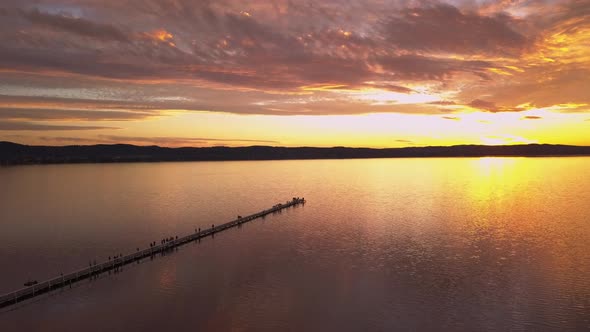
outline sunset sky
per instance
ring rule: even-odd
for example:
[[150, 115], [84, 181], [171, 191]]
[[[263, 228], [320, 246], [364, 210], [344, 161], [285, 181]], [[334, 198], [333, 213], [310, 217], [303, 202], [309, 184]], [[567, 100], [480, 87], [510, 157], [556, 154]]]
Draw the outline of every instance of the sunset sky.
[[278, 0], [243, 1], [233, 0], [116, 0], [53, 1], [3, 0], [0, 5], [0, 140], [29, 144], [58, 145], [108, 143], [172, 146], [244, 146], [248, 145], [386, 147], [468, 144], [506, 144], [539, 143], [590, 145], [590, 0], [502, 0], [406, 1], [398, 0], [328, 0], [324, 1]]

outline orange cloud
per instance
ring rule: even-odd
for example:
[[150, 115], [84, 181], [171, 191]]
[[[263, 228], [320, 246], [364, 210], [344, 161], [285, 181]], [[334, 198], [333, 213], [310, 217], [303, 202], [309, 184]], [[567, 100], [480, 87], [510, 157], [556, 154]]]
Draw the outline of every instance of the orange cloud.
[[159, 29], [149, 32], [145, 33], [144, 36], [154, 41], [160, 42], [168, 45], [174, 47], [176, 46], [174, 42], [172, 42], [172, 41], [174, 37], [171, 33], [163, 29]]
[[[24, 0], [7, 9], [0, 9], [0, 37], [9, 42], [0, 44], [0, 116], [6, 128], [40, 128], [64, 120], [97, 127], [95, 121], [108, 121], [131, 126], [156, 121], [162, 123], [191, 112], [276, 116], [319, 115], [333, 116], [384, 113], [425, 115], [405, 124], [418, 133], [441, 125], [440, 137], [448, 137], [464, 123], [482, 124], [480, 131], [488, 130], [494, 123], [504, 121], [504, 126], [495, 128], [504, 135], [534, 137], [529, 133], [512, 133], [508, 131], [541, 131], [538, 127], [553, 124], [569, 134], [583, 135], [575, 123], [583, 123], [590, 111], [590, 20], [585, 1], [551, 1], [540, 4], [530, 1], [451, 1], [453, 5], [429, 1], [408, 2], [369, 0], [344, 6], [338, 1], [328, 0], [312, 4], [296, 0], [274, 5], [266, 1], [250, 1], [247, 9], [237, 0], [219, 2], [178, 0], [173, 4], [165, 0], [151, 0], [139, 9], [125, 2], [106, 0], [99, 5], [72, 2], [58, 12], [28, 0]], [[557, 133], [554, 128], [544, 128], [545, 135]], [[543, 121], [518, 121], [543, 117]], [[432, 126], [419, 126], [419, 120]]]

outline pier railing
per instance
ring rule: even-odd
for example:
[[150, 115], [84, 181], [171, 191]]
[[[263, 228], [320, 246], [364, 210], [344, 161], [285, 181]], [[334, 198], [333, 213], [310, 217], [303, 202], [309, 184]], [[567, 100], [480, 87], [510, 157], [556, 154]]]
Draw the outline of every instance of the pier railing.
[[41, 282], [35, 284], [0, 296], [0, 307], [4, 307], [42, 294], [100, 274], [106, 272], [117, 269], [125, 265], [156, 254], [165, 252], [171, 249], [195, 240], [200, 239], [267, 215], [293, 206], [306, 203], [304, 198], [295, 198], [284, 203], [277, 204], [272, 207], [251, 215], [243, 217], [239, 217], [229, 222], [198, 231], [185, 236], [172, 239], [169, 241], [126, 255], [112, 259], [108, 261], [92, 265], [88, 267]]

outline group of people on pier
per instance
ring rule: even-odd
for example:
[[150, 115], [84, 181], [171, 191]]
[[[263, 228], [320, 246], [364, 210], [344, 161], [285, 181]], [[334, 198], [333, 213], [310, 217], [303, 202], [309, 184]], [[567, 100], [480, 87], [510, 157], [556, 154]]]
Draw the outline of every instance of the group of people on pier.
[[[74, 277], [67, 277], [71, 288], [71, 283], [81, 279], [81, 278], [94, 277], [94, 275], [99, 274], [104, 271], [114, 268], [116, 273], [120, 267], [131, 261], [137, 260], [145, 257], [149, 253], [145, 252], [140, 253], [140, 249], [138, 246], [136, 249], [137, 254], [124, 257], [122, 253], [108, 258], [109, 264], [97, 264], [96, 260], [90, 260], [86, 270], [91, 273], [78, 275], [81, 271], [75, 273]], [[305, 203], [304, 197], [293, 197], [292, 200], [277, 204], [271, 208], [249, 216], [243, 217], [239, 214], [237, 217], [238, 224], [263, 216], [271, 212], [275, 212], [284, 208], [295, 205]], [[178, 246], [178, 236], [172, 236], [161, 239], [160, 244], [164, 248], [157, 248], [157, 252], [164, 251], [169, 248], [166, 244], [176, 241], [170, 248]], [[30, 287], [38, 284], [38, 280], [28, 280], [23, 286]], [[190, 239], [195, 239], [200, 238], [201, 232], [201, 228], [195, 228], [195, 235]], [[225, 224], [222, 224], [220, 230], [234, 226], [236, 221]], [[203, 233], [212, 235], [216, 232], [215, 224], [211, 224], [211, 231]], [[155, 248], [158, 246], [156, 241], [148, 243], [150, 248]], [[13, 292], [15, 298], [14, 302], [18, 302], [18, 292]], [[61, 283], [65, 285], [64, 278], [64, 274], [61, 272]], [[49, 289], [56, 286], [49, 281]], [[148, 252], [153, 255], [153, 249]], [[34, 287], [32, 296], [35, 296]]]

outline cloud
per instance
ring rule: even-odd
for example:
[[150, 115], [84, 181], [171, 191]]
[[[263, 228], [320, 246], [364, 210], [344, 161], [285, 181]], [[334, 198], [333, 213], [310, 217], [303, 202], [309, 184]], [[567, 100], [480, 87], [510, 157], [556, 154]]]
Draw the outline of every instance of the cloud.
[[[19, 112], [19, 109], [30, 109], [32, 113], [36, 109], [44, 109], [53, 112], [58, 112], [62, 111], [66, 113], [69, 111], [94, 112], [95, 110], [99, 115], [102, 110], [108, 110], [106, 114], [116, 114], [119, 110], [122, 115], [132, 112], [147, 115], [161, 107], [179, 105], [187, 101], [179, 97], [165, 97], [158, 99], [154, 96], [134, 95], [134, 90], [126, 90], [124, 85], [111, 87], [107, 89], [99, 85], [89, 89], [93, 92], [89, 95], [85, 95], [86, 90], [74, 88], [71, 90], [67, 89], [52, 91], [53, 96], [39, 95], [43, 93], [47, 93], [45, 89], [41, 88], [37, 92], [35, 87], [31, 86], [27, 89], [27, 93], [20, 95], [6, 95], [0, 94], [0, 109], [6, 109], [4, 115], [10, 115], [10, 109], [15, 109], [14, 112]], [[77, 98], [70, 97], [71, 94], [77, 94]], [[100, 94], [99, 99], [93, 94]], [[82, 83], [74, 82], [75, 86]], [[171, 104], [161, 105], [166, 102]], [[130, 118], [135, 117], [131, 113]]]
[[146, 137], [130, 136], [108, 135], [99, 135], [96, 137], [104, 142], [109, 142], [113, 143], [124, 142], [138, 144], [151, 144], [167, 146], [178, 146], [185, 145], [183, 146], [206, 145], [224, 143], [253, 144], [279, 144], [280, 142], [272, 140], [241, 139], [235, 138], [218, 138], [196, 137]]
[[415, 145], [416, 143], [414, 141], [405, 139], [396, 139], [395, 142], [407, 144], [411, 145]]
[[468, 106], [484, 111], [495, 113], [502, 112], [520, 112], [528, 110], [523, 107], [502, 107], [498, 106], [493, 102], [483, 100], [479, 99], [475, 99], [468, 104]]
[[102, 110], [94, 109], [90, 110], [74, 109], [36, 108], [12, 108], [0, 106], [0, 119], [11, 120], [49, 121], [122, 121], [139, 120], [160, 115], [160, 113], [151, 111], [122, 111]]
[[[438, 106], [457, 112], [465, 105], [488, 112], [518, 112], [524, 109], [502, 105], [519, 105], [529, 102], [539, 107], [571, 103], [590, 103], [590, 77], [587, 54], [590, 37], [590, 13], [584, 1], [544, 2], [542, 6], [532, 1], [454, 1], [444, 4], [438, 1], [381, 1], [345, 2], [333, 0], [312, 3], [305, 1], [243, 1], [133, 0], [129, 1], [93, 0], [56, 5], [24, 0], [10, 2], [0, 14], [0, 38], [8, 42], [0, 43], [0, 105], [3, 119], [17, 119], [29, 121], [55, 121], [62, 119], [81, 121], [139, 121], [163, 114], [164, 109], [281, 115], [314, 114], [319, 115], [388, 112], [434, 114]], [[373, 89], [405, 94], [425, 94], [441, 101], [425, 102], [420, 107], [396, 105], [395, 100], [361, 103], [341, 89], [361, 92]], [[305, 89], [311, 86], [339, 86], [339, 89]], [[9, 96], [20, 100], [12, 103], [4, 102]]]
[[115, 127], [93, 126], [67, 125], [53, 125], [33, 123], [29, 122], [13, 121], [0, 121], [0, 131], [64, 131], [87, 130], [112, 129], [119, 129]]
[[540, 116], [525, 116], [520, 119], [530, 120], [534, 120], [541, 119], [543, 118]]
[[469, 103], [469, 106], [489, 111], [495, 111], [497, 108], [495, 104], [495, 103], [478, 99], [476, 99]]
[[450, 52], [462, 54], [482, 53], [501, 54], [518, 54], [527, 44], [527, 38], [510, 28], [513, 18], [501, 12], [491, 16], [484, 16], [474, 12], [464, 12], [453, 6], [446, 4], [435, 4], [430, 6], [404, 9], [399, 14], [392, 17], [386, 25], [387, 40], [400, 49], [418, 51]]
[[[270, 140], [240, 139], [227, 139], [200, 137], [174, 137], [170, 136], [162, 137], [123, 136], [118, 135], [98, 135], [90, 137], [62, 136], [37, 136], [36, 139], [43, 142], [53, 142], [59, 144], [116, 144], [125, 143], [127, 144], [169, 146], [207, 146], [223, 144], [240, 145], [252, 145], [256, 144], [273, 145], [277, 145], [281, 142]], [[4, 135], [10, 139], [21, 139], [26, 137], [23, 135]]]
[[[56, 142], [62, 144], [67, 143], [72, 144], [70, 143], [81, 144], [90, 144], [107, 143], [107, 141], [101, 141], [100, 139], [92, 138], [73, 137], [57, 136], [37, 136], [36, 138], [41, 141], [48, 142]], [[15, 138], [23, 138], [23, 135], [15, 135]]]
[[435, 105], [446, 106], [450, 106], [457, 105], [457, 103], [453, 101], [443, 100], [441, 101], [436, 101], [430, 102], [427, 104]]
[[389, 72], [392, 77], [403, 80], [442, 80], [447, 79], [460, 72], [470, 73], [484, 79], [489, 78], [485, 70], [494, 65], [485, 61], [466, 61], [460, 60], [428, 57], [417, 55], [403, 55], [399, 56], [395, 56], [381, 57], [375, 61]]
[[68, 16], [61, 14], [56, 15], [42, 12], [37, 9], [33, 9], [31, 10], [22, 10], [19, 12], [22, 17], [27, 19], [32, 23], [50, 28], [54, 28], [83, 36], [105, 40], [109, 40], [125, 42], [129, 40], [127, 35], [121, 30], [110, 24], [97, 23], [81, 18]]
[[392, 92], [396, 92], [400, 93], [409, 94], [416, 92], [416, 91], [412, 89], [407, 87], [394, 84], [385, 82], [381, 82], [379, 83], [367, 83], [367, 87], [371, 87], [381, 89]]
[[[83, 18], [42, 12], [36, 9], [19, 12], [34, 25], [43, 25], [48, 31], [32, 30], [28, 33], [26, 24], [18, 31], [7, 30], [7, 38], [19, 41], [14, 45], [0, 45], [0, 67], [22, 70], [49, 70], [112, 79], [145, 80], [192, 80], [245, 88], [293, 90], [300, 86], [324, 82], [336, 82], [358, 87], [367, 81], [387, 81], [402, 79], [439, 79], [461, 71], [474, 73], [481, 77], [485, 76], [484, 69], [492, 64], [477, 60], [463, 61], [433, 58], [425, 55], [400, 55], [390, 49], [390, 45], [383, 43], [378, 21], [370, 34], [353, 33], [337, 26], [317, 28], [303, 26], [293, 30], [280, 26], [278, 22], [198, 5], [196, 10], [179, 13], [178, 6], [189, 7], [182, 1], [175, 5], [157, 1], [152, 3], [162, 10], [168, 4], [173, 9], [165, 9], [162, 18], [164, 25], [176, 26], [182, 32], [173, 34], [168, 29], [158, 28], [142, 32], [140, 25], [126, 32], [111, 23], [99, 23]], [[203, 31], [196, 40], [188, 38], [194, 28]], [[75, 38], [76, 36], [97, 38], [96, 44]], [[111, 12], [114, 23], [122, 18], [117, 13]], [[387, 72], [375, 70], [374, 64], [383, 66]], [[327, 16], [327, 10], [312, 14]], [[112, 44], [113, 40], [127, 43]], [[317, 17], [321, 21], [328, 17]], [[65, 31], [70, 35], [59, 35]], [[290, 21], [288, 13], [284, 18]]]

